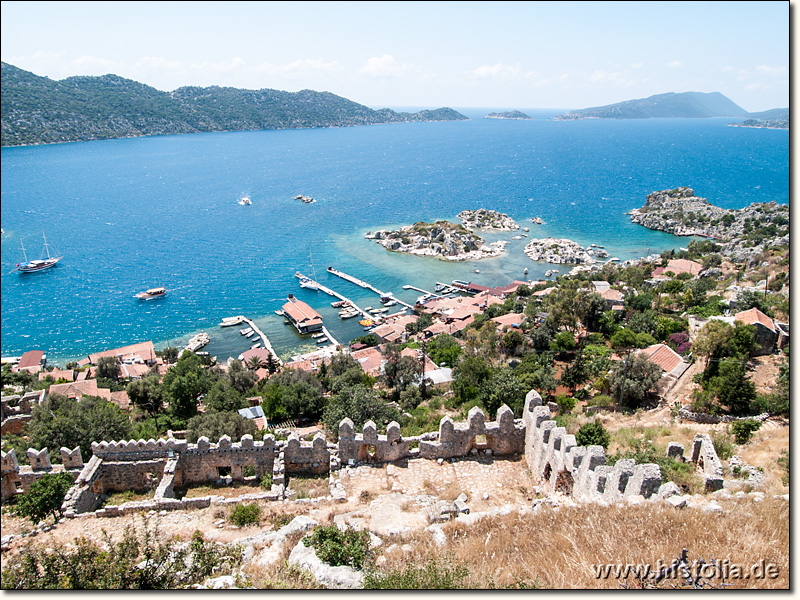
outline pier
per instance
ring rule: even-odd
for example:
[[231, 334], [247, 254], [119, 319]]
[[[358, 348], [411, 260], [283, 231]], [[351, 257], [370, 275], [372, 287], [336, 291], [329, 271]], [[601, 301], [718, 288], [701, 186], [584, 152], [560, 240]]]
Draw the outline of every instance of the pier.
[[240, 316], [228, 318], [223, 320], [223, 323], [233, 322], [235, 320], [237, 324], [243, 322], [248, 324], [248, 326], [252, 328], [260, 338], [264, 347], [273, 357], [279, 365], [283, 365], [283, 362], [273, 348], [268, 338], [258, 327], [252, 320], [244, 316], [238, 315]]
[[327, 338], [330, 343], [331, 346], [335, 347], [340, 345], [338, 341], [334, 338], [328, 329], [323, 325], [322, 331]]
[[374, 315], [369, 313], [355, 304], [353, 301], [339, 293], [309, 278], [305, 278], [314, 283], [314, 288], [338, 299], [348, 303], [358, 312], [366, 318], [376, 320]]
[[[382, 299], [391, 297], [396, 302], [404, 306], [409, 309], [413, 310], [414, 306], [400, 300], [390, 293], [386, 293], [363, 281], [357, 278], [337, 270], [332, 267], [328, 267], [327, 271], [332, 274], [337, 276], [363, 288], [368, 289], [379, 295]], [[407, 289], [405, 285], [403, 289]]]

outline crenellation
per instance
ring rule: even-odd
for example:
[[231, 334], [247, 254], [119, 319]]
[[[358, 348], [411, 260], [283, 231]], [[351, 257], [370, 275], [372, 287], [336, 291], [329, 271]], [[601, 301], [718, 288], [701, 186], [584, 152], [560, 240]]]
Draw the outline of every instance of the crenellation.
[[46, 470], [48, 471], [52, 469], [49, 453], [47, 447], [37, 451], [33, 448], [29, 448], [26, 453], [30, 466], [34, 471], [41, 470]]

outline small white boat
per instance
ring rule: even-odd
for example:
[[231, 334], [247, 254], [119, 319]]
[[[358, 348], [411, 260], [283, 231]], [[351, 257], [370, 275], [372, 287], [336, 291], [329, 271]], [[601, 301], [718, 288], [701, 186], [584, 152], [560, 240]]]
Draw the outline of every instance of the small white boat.
[[238, 204], [241, 205], [251, 205], [252, 203], [251, 199], [246, 194], [239, 199]]
[[223, 318], [221, 324], [220, 322], [220, 327], [228, 327], [237, 325], [242, 321], [241, 317], [229, 317]]
[[248, 336], [249, 334], [253, 333], [253, 329], [250, 327], [248, 327], [241, 330], [240, 329], [240, 334], [244, 336]]
[[284, 316], [284, 311], [280, 309], [274, 311], [276, 315], [280, 316]]
[[326, 334], [319, 332], [321, 333], [318, 333], [312, 334], [312, 338], [314, 339], [318, 339], [326, 336], [324, 335]]
[[480, 272], [480, 270], [476, 269], [475, 268], [474, 273], [479, 274]]
[[250, 349], [256, 349], [261, 347], [261, 343], [260, 342], [251, 346]]
[[251, 331], [250, 333], [246, 334], [247, 339], [248, 338], [251, 338], [257, 335], [255, 331]]
[[155, 288], [152, 288], [142, 292], [136, 294], [136, 298], [143, 300], [149, 300], [164, 296], [167, 290], [163, 287], [159, 287]]
[[551, 277], [553, 272], [551, 271], [553, 270], [547, 270], [545, 273], [545, 277]]
[[325, 336], [316, 340], [316, 343], [319, 344], [323, 344], [328, 342], [329, 341], [327, 337]]

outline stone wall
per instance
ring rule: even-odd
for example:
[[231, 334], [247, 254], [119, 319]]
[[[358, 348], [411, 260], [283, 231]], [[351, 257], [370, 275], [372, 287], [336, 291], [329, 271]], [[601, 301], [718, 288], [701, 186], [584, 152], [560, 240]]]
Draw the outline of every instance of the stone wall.
[[30, 449], [26, 452], [30, 465], [24, 465], [20, 466], [14, 450], [2, 454], [2, 468], [0, 472], [2, 483], [0, 487], [2, 503], [9, 500], [16, 494], [27, 492], [32, 484], [47, 473], [69, 472], [76, 478], [84, 466], [79, 447], [69, 450], [63, 446], [60, 450], [62, 464], [51, 465], [48, 448], [40, 450]]

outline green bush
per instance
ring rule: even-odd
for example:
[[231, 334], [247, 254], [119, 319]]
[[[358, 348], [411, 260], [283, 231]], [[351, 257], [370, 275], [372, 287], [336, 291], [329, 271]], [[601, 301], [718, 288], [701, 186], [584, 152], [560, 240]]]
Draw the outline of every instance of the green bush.
[[576, 435], [576, 441], [579, 446], [601, 445], [606, 450], [610, 442], [610, 436], [608, 432], [599, 421], [595, 420], [581, 426]]
[[370, 549], [370, 540], [368, 532], [349, 529], [342, 531], [335, 525], [317, 527], [310, 536], [305, 537], [303, 541], [306, 546], [313, 546], [317, 555], [322, 561], [334, 566], [346, 565], [360, 570], [371, 556]]
[[734, 436], [736, 444], [743, 445], [749, 442], [754, 432], [759, 430], [762, 423], [753, 419], [745, 419], [741, 420], [735, 421], [730, 424], [730, 429]]
[[788, 487], [790, 480], [790, 461], [788, 452], [784, 450], [781, 455], [778, 459], [778, 464], [783, 471], [782, 479], [782, 483]]
[[73, 478], [71, 474], [63, 472], [61, 473], [46, 473], [31, 485], [28, 492], [22, 495], [17, 502], [14, 512], [23, 517], [27, 517], [35, 524], [45, 519], [48, 515], [52, 515], [56, 523], [62, 515], [62, 504], [66, 494], [73, 485]]
[[454, 589], [465, 588], [467, 583], [463, 581], [469, 574], [468, 567], [464, 564], [454, 563], [450, 558], [441, 560], [428, 559], [425, 563], [419, 566], [410, 562], [400, 569], [383, 572], [371, 571], [365, 574], [363, 589], [382, 589], [386, 590], [401, 589], [418, 589], [422, 590], [441, 589]]
[[722, 432], [718, 432], [711, 435], [715, 451], [721, 460], [728, 460], [733, 454], [734, 450], [734, 446], [733, 442], [728, 434]]
[[556, 399], [556, 402], [558, 406], [560, 413], [566, 414], [570, 412], [575, 408], [576, 402], [575, 398], [567, 396], [563, 394], [559, 394]]
[[260, 487], [265, 490], [270, 490], [272, 486], [273, 481], [273, 477], [271, 473], [265, 473], [262, 477], [260, 483]]
[[254, 504], [238, 504], [232, 511], [229, 518], [231, 522], [240, 527], [253, 524], [259, 524], [261, 513], [261, 509], [258, 504], [252, 503]]

